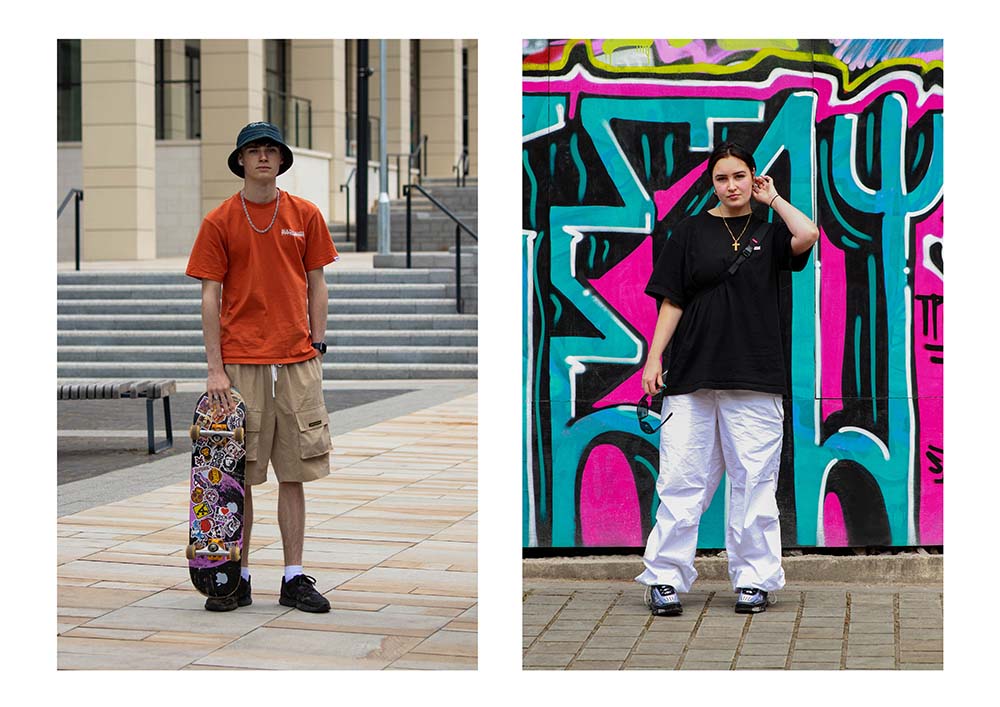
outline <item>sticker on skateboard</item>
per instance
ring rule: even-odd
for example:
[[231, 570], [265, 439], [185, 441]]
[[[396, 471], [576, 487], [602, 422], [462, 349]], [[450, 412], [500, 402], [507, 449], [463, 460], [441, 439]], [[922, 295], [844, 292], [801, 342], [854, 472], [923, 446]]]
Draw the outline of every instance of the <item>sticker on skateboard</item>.
[[243, 399], [234, 389], [232, 395], [236, 408], [227, 415], [203, 393], [197, 404], [190, 430], [192, 445], [189, 509], [189, 541], [186, 551], [192, 583], [200, 593], [213, 597], [227, 596], [236, 591], [240, 577], [240, 560], [242, 553], [245, 469], [245, 429], [246, 409]]

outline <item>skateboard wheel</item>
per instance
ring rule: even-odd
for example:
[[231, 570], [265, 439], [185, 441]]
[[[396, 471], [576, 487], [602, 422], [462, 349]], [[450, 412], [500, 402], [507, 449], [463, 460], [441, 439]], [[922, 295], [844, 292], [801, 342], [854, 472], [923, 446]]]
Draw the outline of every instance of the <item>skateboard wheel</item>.
[[237, 443], [242, 444], [244, 441], [245, 436], [244, 435], [244, 428], [240, 427], [234, 430], [234, 438]]
[[200, 429], [198, 425], [191, 425], [189, 428], [189, 434], [192, 442], [197, 441], [200, 435]]
[[229, 559], [232, 561], [239, 561], [241, 556], [240, 547], [234, 546], [229, 549]]
[[193, 544], [189, 544], [186, 548], [186, 552], [185, 552], [187, 560], [191, 560], [195, 559], [195, 547]]

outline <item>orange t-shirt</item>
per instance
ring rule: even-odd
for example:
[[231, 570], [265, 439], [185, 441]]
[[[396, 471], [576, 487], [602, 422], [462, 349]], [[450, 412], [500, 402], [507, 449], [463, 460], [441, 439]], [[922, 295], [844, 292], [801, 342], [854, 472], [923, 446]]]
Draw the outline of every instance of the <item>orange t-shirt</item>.
[[[309, 327], [307, 273], [339, 259], [320, 209], [310, 202], [281, 190], [277, 218], [265, 234], [256, 233], [248, 224], [239, 193], [229, 198], [205, 217], [190, 255], [186, 274], [195, 278], [222, 282], [221, 325], [221, 350], [224, 363], [274, 364], [299, 362], [315, 356]], [[257, 204], [247, 201], [246, 206], [255, 227], [264, 229], [274, 216], [275, 202]]]

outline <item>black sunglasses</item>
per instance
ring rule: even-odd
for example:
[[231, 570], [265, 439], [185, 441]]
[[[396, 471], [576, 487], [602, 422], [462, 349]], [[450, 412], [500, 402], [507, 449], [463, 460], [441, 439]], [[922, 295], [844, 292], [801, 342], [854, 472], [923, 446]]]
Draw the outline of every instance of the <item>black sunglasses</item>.
[[[655, 428], [645, 419], [649, 414], [649, 395], [645, 393], [636, 405], [636, 409], [639, 425], [642, 431], [647, 434], [652, 434], [658, 430], [672, 417], [673, 413], [669, 413]], [[662, 392], [664, 388], [660, 388], [657, 394]]]

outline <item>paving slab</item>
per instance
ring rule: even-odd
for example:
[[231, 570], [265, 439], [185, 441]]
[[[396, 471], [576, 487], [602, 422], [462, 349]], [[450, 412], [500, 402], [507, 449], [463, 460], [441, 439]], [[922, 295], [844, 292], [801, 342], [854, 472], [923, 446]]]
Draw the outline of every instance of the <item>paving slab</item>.
[[[307, 503], [305, 569], [333, 606], [328, 614], [306, 614], [277, 603], [283, 562], [276, 511], [278, 483], [273, 479], [254, 489], [255, 525], [249, 552], [254, 604], [228, 613], [205, 612], [205, 598], [192, 589], [183, 552], [187, 539], [188, 456], [179, 454], [61, 485], [57, 534], [57, 666], [61, 670], [314, 669], [473, 670], [477, 668], [477, 395], [463, 394], [398, 417], [383, 409], [380, 422], [334, 436], [330, 477], [305, 485]], [[148, 481], [125, 498], [105, 487], [128, 473], [146, 475]]]
[[[693, 670], [863, 670], [943, 669], [943, 585], [936, 581], [896, 585], [852, 583], [833, 585], [793, 581], [777, 594], [778, 602], [761, 615], [736, 615], [734, 594], [727, 582], [699, 581], [691, 594], [681, 595], [685, 613], [676, 617], [652, 617], [645, 606], [642, 588], [633, 581], [535, 578], [523, 578], [523, 623], [522, 667], [527, 670], [621, 670], [644, 669]], [[900, 607], [919, 605], [922, 610], [910, 619], [922, 624], [903, 632]], [[582, 606], [596, 609], [589, 614], [571, 609]]]

